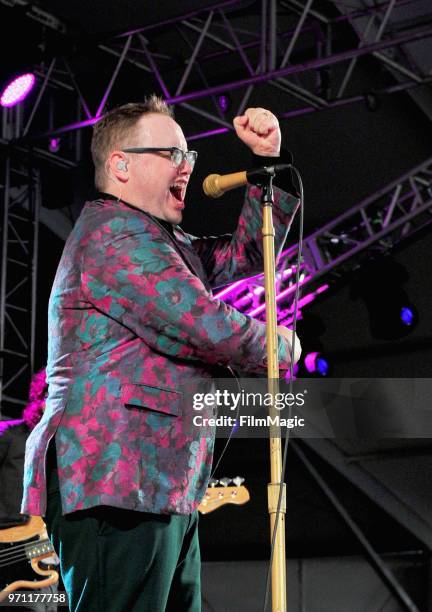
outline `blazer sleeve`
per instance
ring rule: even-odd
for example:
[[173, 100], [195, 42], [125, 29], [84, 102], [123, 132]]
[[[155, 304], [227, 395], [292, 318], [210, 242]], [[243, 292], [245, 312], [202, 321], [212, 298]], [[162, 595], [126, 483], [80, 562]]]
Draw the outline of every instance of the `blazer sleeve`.
[[[262, 228], [262, 216], [260, 198], [261, 190], [256, 187], [249, 187], [246, 191], [245, 199], [236, 231], [232, 234], [228, 234], [217, 237], [206, 237], [200, 238], [189, 236], [195, 249], [202, 261], [211, 286], [214, 288], [263, 271]], [[298, 198], [275, 187], [274, 189], [273, 221], [275, 230], [275, 253], [276, 257], [280, 254], [285, 242], [294, 216], [300, 202]]]
[[[262, 372], [266, 367], [266, 344], [264, 324], [244, 315], [211, 295], [200, 280], [190, 271], [177, 251], [162, 238], [145, 231], [119, 233], [108, 242], [101, 243], [90, 238], [82, 252], [81, 271], [81, 286], [84, 299], [97, 309], [131, 330], [154, 350], [172, 357], [202, 361], [212, 364], [231, 365], [250, 372]], [[290, 342], [279, 335], [279, 356], [281, 372], [288, 370], [290, 363]]]

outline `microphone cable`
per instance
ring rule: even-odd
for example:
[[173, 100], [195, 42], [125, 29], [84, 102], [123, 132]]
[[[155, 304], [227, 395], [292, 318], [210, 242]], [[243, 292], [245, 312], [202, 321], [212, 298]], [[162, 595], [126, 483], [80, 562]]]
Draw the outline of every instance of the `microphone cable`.
[[[292, 393], [293, 383], [293, 370], [294, 366], [293, 359], [295, 352], [295, 343], [297, 320], [297, 308], [299, 297], [299, 292], [300, 266], [302, 254], [304, 223], [304, 191], [301, 176], [298, 170], [291, 164], [291, 168], [294, 172], [299, 184], [300, 196], [300, 222], [295, 282], [296, 286], [294, 301], [294, 312], [292, 325], [293, 335], [293, 340], [290, 353], [291, 357], [289, 373], [290, 377], [289, 389], [289, 393]], [[283, 492], [284, 475], [286, 470], [287, 454], [290, 436], [289, 434], [290, 430], [287, 426], [284, 441], [285, 441], [281, 471], [281, 479], [279, 485], [279, 492], [274, 529], [272, 534], [270, 560], [266, 576], [266, 583], [263, 607], [263, 612], [267, 611], [270, 587], [270, 579], [274, 556], [276, 536], [280, 517]], [[291, 414], [291, 406], [289, 406], [289, 417]]]
[[[235, 422], [230, 431], [229, 435], [217, 461], [216, 466], [212, 470], [211, 474], [210, 479], [213, 479], [225, 453], [234, 434], [238, 426], [238, 419], [240, 411], [240, 406], [238, 405], [236, 409]], [[238, 378], [233, 369], [229, 365], [228, 368], [231, 372], [232, 376], [235, 380], [239, 394], [241, 393], [241, 389]]]

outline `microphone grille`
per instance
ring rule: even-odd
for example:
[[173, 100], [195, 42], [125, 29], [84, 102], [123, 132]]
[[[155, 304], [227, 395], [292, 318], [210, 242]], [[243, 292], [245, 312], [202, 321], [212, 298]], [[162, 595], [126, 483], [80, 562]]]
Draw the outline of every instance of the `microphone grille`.
[[219, 180], [220, 174], [212, 174], [207, 176], [203, 183], [203, 190], [205, 194], [209, 197], [216, 198], [222, 196], [224, 192], [220, 189], [219, 184]]

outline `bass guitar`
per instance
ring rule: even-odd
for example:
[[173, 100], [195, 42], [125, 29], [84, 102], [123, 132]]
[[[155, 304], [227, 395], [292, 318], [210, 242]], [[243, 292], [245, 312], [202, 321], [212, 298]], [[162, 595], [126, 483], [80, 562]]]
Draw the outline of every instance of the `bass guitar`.
[[[198, 507], [198, 511], [202, 514], [207, 514], [217, 509], [226, 504], [231, 504], [240, 505], [244, 504], [250, 500], [250, 496], [246, 487], [242, 485], [244, 478], [238, 477], [232, 478], [223, 478], [219, 480], [211, 479], [205, 495], [202, 501]], [[232, 483], [236, 486], [228, 486]]]
[[0, 602], [4, 601], [9, 594], [17, 590], [26, 589], [40, 589], [56, 583], [59, 578], [58, 572], [48, 567], [44, 568], [40, 565], [40, 560], [56, 554], [48, 537], [45, 525], [41, 517], [32, 516], [26, 524], [0, 530], [0, 568], [6, 568], [15, 564], [29, 562], [35, 574], [44, 578], [37, 580], [17, 580], [8, 584], [0, 583]]

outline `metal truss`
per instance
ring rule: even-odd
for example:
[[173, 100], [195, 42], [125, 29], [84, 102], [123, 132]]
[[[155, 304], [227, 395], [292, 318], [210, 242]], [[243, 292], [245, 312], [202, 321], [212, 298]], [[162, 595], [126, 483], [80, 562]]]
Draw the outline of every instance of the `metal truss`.
[[319, 488], [321, 492], [328, 500], [343, 522], [345, 526], [355, 538], [362, 549], [365, 556], [370, 565], [380, 578], [391, 594], [400, 605], [400, 609], [412, 612], [419, 612], [419, 609], [405, 588], [397, 577], [392, 571], [382, 556], [375, 549], [370, 541], [344, 505], [333, 491], [314, 464], [310, 457], [305, 452], [298, 440], [292, 440], [290, 444], [292, 449], [303, 465], [307, 472]]
[[[62, 153], [51, 151], [48, 145], [50, 141], [46, 140], [46, 146], [40, 146], [39, 143], [28, 141], [24, 138], [25, 129], [37, 110], [37, 106], [32, 106], [31, 109], [25, 105], [20, 104], [14, 107], [1, 109], [0, 151], [5, 155], [9, 155], [12, 150], [23, 158], [27, 156], [30, 145], [35, 162], [38, 160], [45, 162], [53, 166], [57, 166], [68, 169], [75, 167], [81, 157], [80, 136], [80, 132], [78, 131], [67, 134], [67, 142], [63, 142]], [[53, 116], [53, 105], [50, 105], [50, 112]]]
[[4, 166], [4, 174], [1, 186], [3, 209], [1, 229], [0, 321], [0, 400], [4, 410], [10, 414], [11, 404], [25, 405], [28, 392], [29, 379], [34, 367], [36, 307], [36, 294], [39, 216], [40, 200], [40, 186], [39, 173], [31, 165], [31, 161], [26, 165], [7, 156]]
[[[19, 136], [28, 139], [64, 134], [95, 123], [106, 111], [122, 71], [132, 68], [142, 74], [142, 91], [151, 91], [156, 87], [170, 104], [180, 106], [196, 118], [197, 132], [186, 134], [189, 140], [225, 133], [232, 129], [231, 123], [218, 104], [218, 96], [232, 94], [236, 99], [229, 115], [239, 114], [245, 109], [254, 90], [263, 85], [273, 88], [287, 110], [278, 115], [284, 119], [360, 101], [371, 103], [371, 92], [356, 91], [352, 77], [359, 59], [369, 55], [404, 78], [373, 93], [378, 96], [417, 88], [431, 82], [431, 75], [399, 63], [388, 55], [404, 45], [430, 38], [432, 34], [430, 21], [416, 21], [395, 34], [389, 26], [391, 16], [397, 8], [413, 4], [416, 0], [391, 0], [356, 10], [346, 10], [345, 14], [330, 18], [313, 9], [313, 0], [263, 0], [259, 3], [246, 3], [242, 0], [225, 0], [204, 8], [124, 33], [95, 45], [86, 62], [94, 63], [97, 72], [97, 55], [115, 59], [106, 83], [101, 84], [96, 103], [88, 101], [94, 94], [96, 75], [90, 86], [81, 77], [79, 63], [70, 58], [56, 57], [38, 67], [39, 91], [32, 105], [25, 106]], [[350, 32], [366, 20], [369, 27], [358, 44], [347, 43], [341, 36], [341, 29]], [[57, 18], [51, 19], [44, 13], [44, 24], [61, 32], [68, 30]], [[42, 23], [40, 14], [33, 12], [30, 5], [27, 12], [28, 16]], [[50, 99], [55, 101], [50, 113], [44, 112], [44, 105]], [[70, 122], [60, 123], [56, 116], [69, 114]], [[62, 107], [62, 113], [56, 113], [55, 100]], [[334, 53], [335, 43], [346, 48]]]
[[[299, 302], [299, 311], [314, 300], [332, 285], [360, 266], [363, 261], [386, 252], [432, 222], [432, 158], [430, 158], [307, 237], [303, 242], [303, 252], [300, 267], [300, 283], [302, 296]], [[261, 319], [265, 319], [264, 288], [263, 274], [230, 284], [216, 294], [216, 298], [222, 299], [248, 315]], [[298, 246], [294, 245], [282, 252], [277, 265], [276, 295], [279, 323], [289, 325], [293, 317], [293, 304]]]
[[[394, 37], [416, 23], [427, 22], [431, 23], [430, 7], [427, 2], [419, 0], [415, 2], [390, 2], [383, 16], [381, 21], [376, 19], [376, 15], [372, 14], [359, 18], [350, 19], [350, 23], [357, 34], [359, 39], [359, 45], [363, 46], [367, 42], [379, 41], [385, 28]], [[373, 53], [374, 57], [389, 71], [398, 82], [404, 82], [407, 78], [415, 82], [419, 82], [420, 75], [432, 74], [432, 58], [428, 44], [424, 41], [416, 44], [407, 44]], [[432, 119], [432, 93], [429, 88], [413, 88], [409, 93], [426, 114]], [[350, 10], [343, 4], [337, 3], [338, 9], [343, 13], [353, 13], [351, 9], [357, 7], [361, 9], [372, 4], [371, 0], [362, 1], [354, 0], [350, 4]], [[356, 62], [352, 59], [337, 95], [341, 97], [348, 82]], [[323, 23], [327, 22], [325, 16], [319, 15]]]

